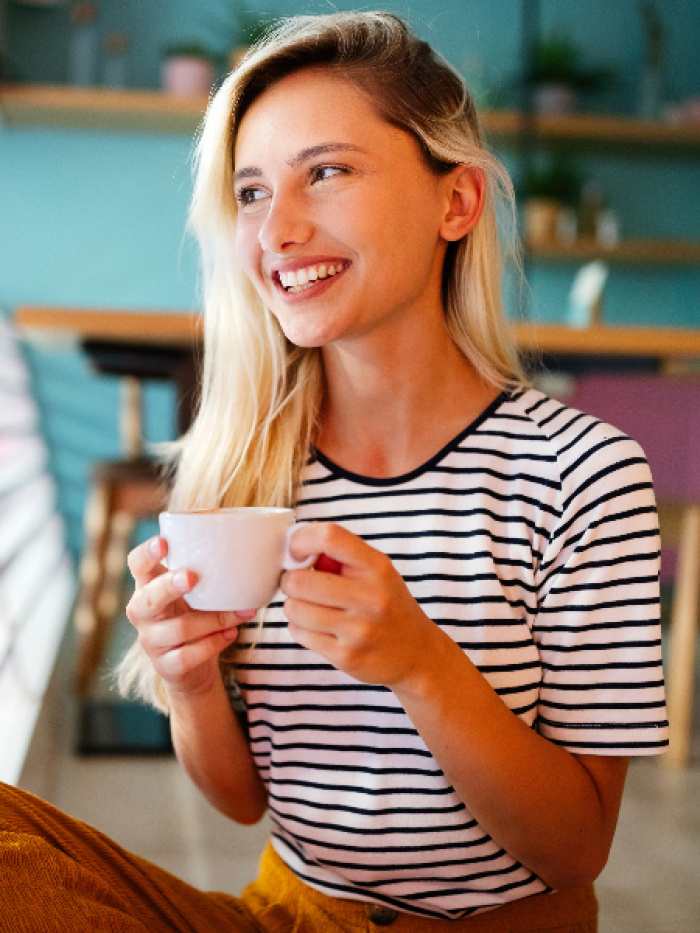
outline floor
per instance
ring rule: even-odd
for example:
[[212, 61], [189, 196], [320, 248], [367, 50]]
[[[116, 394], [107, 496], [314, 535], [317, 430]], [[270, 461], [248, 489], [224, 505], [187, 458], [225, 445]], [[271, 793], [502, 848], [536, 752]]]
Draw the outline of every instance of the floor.
[[[238, 827], [210, 808], [171, 757], [80, 757], [73, 754], [75, 708], [70, 696], [70, 639], [60, 655], [20, 784], [102, 830], [129, 849], [157, 863], [200, 888], [236, 893], [255, 875], [257, 858], [267, 836], [266, 823], [254, 827]], [[697, 703], [691, 764], [688, 768], [673, 771], [654, 760], [637, 760], [632, 763], [618, 829], [609, 862], [596, 886], [601, 907], [600, 933], [700, 933], [700, 707]]]

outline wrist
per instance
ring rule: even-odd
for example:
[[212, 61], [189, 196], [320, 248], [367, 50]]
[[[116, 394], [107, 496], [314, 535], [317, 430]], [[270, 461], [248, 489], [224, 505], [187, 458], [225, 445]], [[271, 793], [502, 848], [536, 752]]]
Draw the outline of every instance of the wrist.
[[457, 644], [436, 625], [432, 622], [432, 629], [428, 638], [422, 640], [420, 650], [416, 652], [413, 662], [407, 669], [400, 681], [387, 685], [401, 701], [402, 705], [435, 701], [439, 693], [450, 679], [449, 673], [455, 663], [462, 664], [467, 658]]
[[221, 677], [217, 673], [211, 680], [193, 687], [184, 688], [180, 686], [171, 684], [165, 684], [169, 709], [173, 713], [187, 709], [206, 708], [213, 702], [219, 702], [222, 698], [227, 698], [226, 690]]

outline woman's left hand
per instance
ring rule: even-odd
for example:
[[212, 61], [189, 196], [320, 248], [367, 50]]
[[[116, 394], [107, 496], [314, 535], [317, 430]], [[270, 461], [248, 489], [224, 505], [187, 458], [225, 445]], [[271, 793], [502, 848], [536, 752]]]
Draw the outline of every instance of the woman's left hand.
[[388, 557], [340, 526], [313, 522], [296, 530], [291, 541], [294, 558], [324, 553], [342, 563], [341, 575], [308, 569], [286, 572], [282, 579], [282, 591], [288, 596], [285, 608], [292, 637], [356, 679], [390, 687], [446, 777], [478, 823], [511, 854], [556, 889], [591, 882], [601, 870], [609, 851], [624, 783], [627, 759], [600, 755], [575, 755], [540, 735], [510, 710], [459, 646], [425, 615]]
[[285, 611], [291, 636], [300, 644], [326, 658], [333, 666], [358, 680], [393, 687], [405, 682], [418, 670], [432, 634], [439, 632], [414, 599], [389, 558], [341, 526], [329, 523], [309, 523], [296, 530], [291, 541], [294, 558], [301, 559], [313, 554], [326, 555], [343, 564], [339, 573], [320, 572], [312, 569], [288, 571], [282, 575], [281, 588], [286, 598]]

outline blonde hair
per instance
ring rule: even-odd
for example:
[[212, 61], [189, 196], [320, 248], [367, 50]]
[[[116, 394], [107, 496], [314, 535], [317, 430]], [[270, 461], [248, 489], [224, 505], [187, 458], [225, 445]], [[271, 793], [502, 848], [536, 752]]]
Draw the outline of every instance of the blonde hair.
[[[439, 175], [462, 163], [482, 170], [486, 179], [485, 206], [477, 226], [461, 241], [449, 244], [442, 278], [446, 323], [455, 343], [489, 383], [499, 388], [524, 382], [517, 351], [502, 308], [499, 218], [505, 222], [512, 252], [516, 255], [513, 189], [505, 168], [486, 148], [475, 108], [459, 74], [392, 14], [348, 12], [286, 19], [251, 49], [210, 102], [195, 151], [195, 181], [189, 221], [200, 245], [204, 312], [204, 350], [201, 394], [197, 414], [189, 431], [170, 450], [175, 473], [171, 502], [176, 509], [240, 505], [291, 505], [313, 442], [321, 401], [323, 377], [320, 351], [291, 345], [241, 269], [234, 253], [237, 208], [233, 188], [234, 154], [237, 128], [251, 104], [272, 84], [297, 70], [312, 67], [333, 69], [366, 94], [382, 118], [416, 137], [427, 164]], [[135, 645], [119, 668], [120, 690], [132, 690], [162, 708], [166, 698], [144, 653]]]

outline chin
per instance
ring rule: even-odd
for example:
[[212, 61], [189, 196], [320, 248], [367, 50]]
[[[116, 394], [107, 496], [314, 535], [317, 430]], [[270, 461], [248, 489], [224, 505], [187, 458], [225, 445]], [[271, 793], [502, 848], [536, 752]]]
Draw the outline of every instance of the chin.
[[301, 348], [320, 348], [338, 339], [340, 335], [325, 328], [302, 327], [291, 325], [289, 326], [282, 326], [283, 333], [288, 340], [294, 345]]

